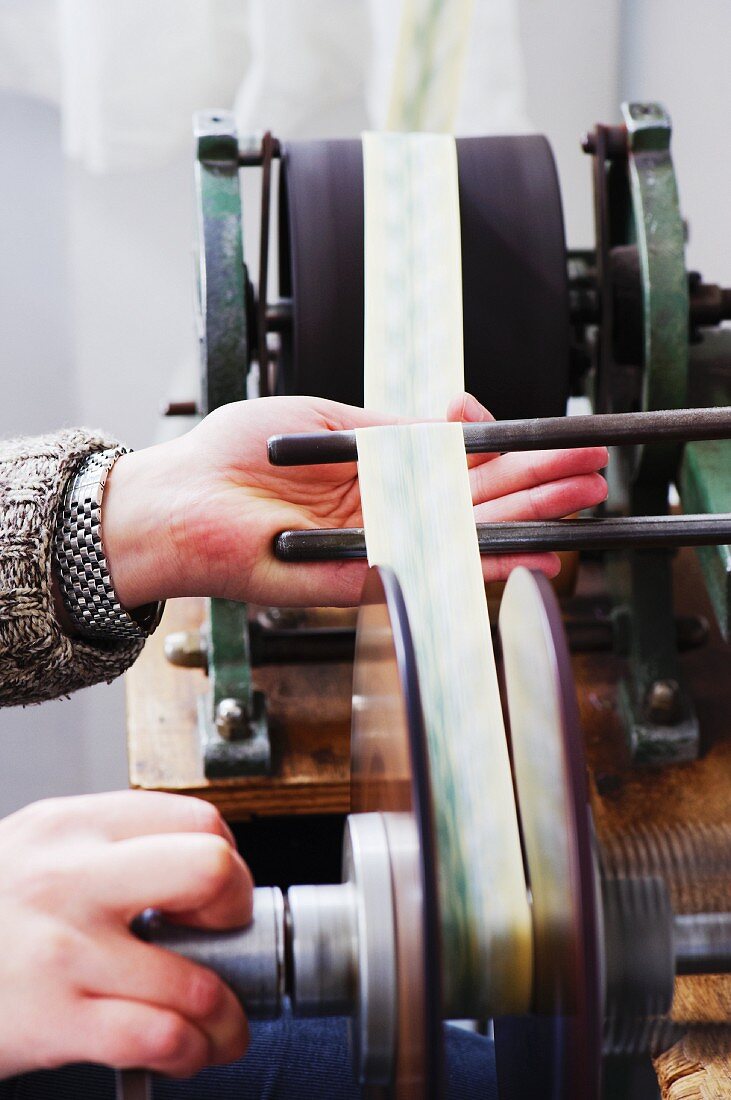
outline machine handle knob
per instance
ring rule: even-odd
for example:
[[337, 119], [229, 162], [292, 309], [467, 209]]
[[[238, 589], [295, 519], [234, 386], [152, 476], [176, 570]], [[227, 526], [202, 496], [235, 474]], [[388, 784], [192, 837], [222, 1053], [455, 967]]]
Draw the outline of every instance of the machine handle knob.
[[155, 910], [148, 910], [134, 921], [133, 930], [141, 939], [173, 951], [216, 972], [232, 989], [245, 1009], [248, 1017], [256, 1019], [275, 1019], [281, 1014], [285, 985], [285, 905], [282, 893], [277, 887], [259, 887], [254, 890], [252, 922], [244, 928], [222, 931], [193, 928], [174, 924], [166, 920]]

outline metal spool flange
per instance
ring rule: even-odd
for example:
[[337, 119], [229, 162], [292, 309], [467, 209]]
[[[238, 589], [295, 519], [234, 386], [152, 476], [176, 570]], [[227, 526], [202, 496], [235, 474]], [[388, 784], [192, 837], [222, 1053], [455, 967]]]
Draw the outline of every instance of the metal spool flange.
[[396, 938], [397, 992], [396, 1062], [391, 1095], [401, 1100], [438, 1100], [443, 1081], [442, 1006], [435, 850], [427, 753], [413, 646], [402, 593], [393, 571], [375, 566], [367, 574], [358, 621], [354, 673], [351, 762], [353, 810], [356, 814], [378, 811], [383, 815], [391, 861]]
[[524, 1100], [549, 1096], [554, 1100], [593, 1100], [600, 1095], [601, 1029], [604, 996], [601, 969], [601, 911], [581, 732], [566, 638], [556, 598], [545, 576], [518, 567], [510, 576], [502, 602], [500, 623], [515, 778], [532, 902], [535, 959], [533, 1016], [495, 1022], [498, 1080], [502, 1073], [511, 1080], [512, 1095]]

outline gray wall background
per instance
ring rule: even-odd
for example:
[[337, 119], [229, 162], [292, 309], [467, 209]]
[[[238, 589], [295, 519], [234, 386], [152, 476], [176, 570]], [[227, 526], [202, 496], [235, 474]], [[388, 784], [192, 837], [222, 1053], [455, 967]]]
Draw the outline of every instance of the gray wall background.
[[[166, 397], [190, 397], [195, 385], [191, 245], [193, 230], [189, 157], [183, 154], [165, 168], [99, 178], [61, 161], [59, 119], [51, 107], [1, 91], [0, 98], [0, 340], [1, 357], [0, 436], [36, 433], [76, 423], [103, 427], [136, 448], [160, 438], [159, 406]], [[731, 225], [724, 198], [731, 172], [731, 144], [727, 139], [731, 86], [726, 44], [731, 40], [731, 6], [724, 0], [593, 0], [519, 0], [529, 117], [552, 140], [562, 181], [569, 243], [579, 247], [592, 241], [590, 167], [579, 149], [579, 135], [596, 121], [615, 121], [622, 98], [659, 98], [669, 107], [675, 123], [674, 149], [684, 209], [692, 224], [688, 261], [715, 281], [731, 283]], [[123, 690], [120, 682], [88, 689], [67, 700], [0, 711], [0, 815], [44, 795], [107, 789], [126, 784]]]

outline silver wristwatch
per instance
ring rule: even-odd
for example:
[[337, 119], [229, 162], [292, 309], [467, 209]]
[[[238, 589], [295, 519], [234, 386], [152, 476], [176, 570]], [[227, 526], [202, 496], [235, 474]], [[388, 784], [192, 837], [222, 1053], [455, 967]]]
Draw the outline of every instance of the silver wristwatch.
[[101, 527], [101, 507], [104, 488], [109, 472], [117, 459], [128, 452], [127, 448], [118, 447], [92, 454], [82, 461], [68, 481], [57, 515], [53, 551], [63, 602], [69, 617], [79, 634], [90, 640], [106, 642], [136, 641], [147, 637], [157, 626], [165, 603], [149, 604], [130, 612], [123, 608], [115, 592], [104, 552]]

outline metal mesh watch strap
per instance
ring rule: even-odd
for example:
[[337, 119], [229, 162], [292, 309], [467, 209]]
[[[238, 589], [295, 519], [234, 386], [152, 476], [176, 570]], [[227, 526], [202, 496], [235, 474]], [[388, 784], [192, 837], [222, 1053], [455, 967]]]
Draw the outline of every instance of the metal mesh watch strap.
[[54, 538], [54, 558], [63, 601], [70, 619], [80, 634], [89, 640], [113, 642], [138, 641], [152, 633], [159, 621], [164, 605], [159, 603], [145, 605], [131, 613], [123, 608], [115, 592], [104, 552], [101, 525], [101, 507], [104, 488], [109, 472], [117, 459], [128, 451], [127, 447], [118, 447], [89, 455], [77, 468], [68, 481], [57, 517]]

